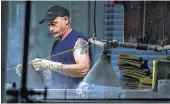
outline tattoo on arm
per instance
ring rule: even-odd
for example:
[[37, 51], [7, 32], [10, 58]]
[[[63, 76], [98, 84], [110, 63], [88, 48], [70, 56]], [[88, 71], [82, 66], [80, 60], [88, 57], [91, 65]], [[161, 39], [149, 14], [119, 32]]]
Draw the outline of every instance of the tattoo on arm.
[[[88, 52], [88, 48], [87, 41], [81, 38], [77, 38], [79, 39], [76, 41], [74, 48], [76, 49], [77, 47], [80, 53], [80, 55], [82, 55]], [[86, 47], [86, 45], [87, 45], [87, 46]], [[80, 48], [79, 49], [79, 47], [80, 47]]]

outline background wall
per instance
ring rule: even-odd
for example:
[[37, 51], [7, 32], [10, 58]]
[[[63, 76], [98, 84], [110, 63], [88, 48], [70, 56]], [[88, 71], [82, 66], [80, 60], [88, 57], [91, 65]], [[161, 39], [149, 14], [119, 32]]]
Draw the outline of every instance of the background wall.
[[[144, 1], [126, 1], [124, 2], [125, 14], [125, 27], [124, 25], [125, 33], [125, 38], [124, 38], [126, 42], [132, 42], [130, 43], [141, 42], [147, 44], [162, 44], [160, 43], [164, 40], [167, 40], [168, 43], [170, 43], [170, 30], [168, 29], [170, 25], [170, 23], [168, 19], [170, 18], [170, 2], [168, 1], [147, 1], [145, 2], [146, 6], [145, 11], [145, 16], [144, 15]], [[145, 18], [145, 20], [144, 21], [144, 16]], [[143, 39], [140, 41], [138, 40]], [[144, 32], [143, 30], [144, 28]]]

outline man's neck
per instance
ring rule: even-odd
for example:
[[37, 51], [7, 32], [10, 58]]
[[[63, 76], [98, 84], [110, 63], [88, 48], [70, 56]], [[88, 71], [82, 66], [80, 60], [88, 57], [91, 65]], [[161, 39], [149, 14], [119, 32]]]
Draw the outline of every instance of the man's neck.
[[64, 33], [61, 38], [61, 42], [73, 29], [70, 27], [68, 27]]

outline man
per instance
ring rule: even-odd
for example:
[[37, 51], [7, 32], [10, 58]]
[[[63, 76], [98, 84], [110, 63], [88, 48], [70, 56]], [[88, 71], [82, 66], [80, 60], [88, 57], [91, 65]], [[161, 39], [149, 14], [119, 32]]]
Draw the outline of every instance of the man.
[[[89, 71], [90, 67], [90, 53], [91, 53], [88, 46], [88, 38], [81, 33], [75, 30], [70, 26], [70, 22], [69, 11], [65, 8], [58, 5], [54, 5], [56, 6], [51, 7], [48, 11], [44, 18], [38, 23], [42, 24], [43, 22], [47, 22], [49, 31], [50, 31], [54, 39], [55, 38], [59, 38], [59, 41], [56, 40], [53, 46], [52, 51], [52, 56], [51, 61], [43, 59], [39, 59], [37, 58], [32, 61], [32, 65], [36, 71], [40, 71], [51, 70], [52, 72], [52, 82], [53, 88], [59, 88], [64, 89], [62, 88], [72, 89], [76, 88], [78, 84], [79, 84]], [[62, 52], [64, 54], [57, 55], [55, 55], [60, 53]], [[72, 50], [70, 49], [74, 49], [73, 51], [69, 51], [67, 50]]]

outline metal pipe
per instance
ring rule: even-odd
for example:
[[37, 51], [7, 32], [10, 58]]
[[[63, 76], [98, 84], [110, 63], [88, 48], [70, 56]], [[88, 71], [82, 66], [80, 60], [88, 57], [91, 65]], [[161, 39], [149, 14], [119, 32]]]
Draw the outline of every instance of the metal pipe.
[[130, 48], [136, 48], [138, 46], [136, 44], [128, 43], [119, 42], [118, 45], [119, 43], [119, 47]]
[[2, 32], [1, 30], [2, 34], [2, 40], [1, 38], [2, 42], [2, 55], [1, 55], [2, 57], [1, 66], [2, 64], [1, 69], [1, 76], [2, 74], [1, 78], [1, 82], [2, 80], [1, 85], [1, 91], [2, 91], [1, 95], [2, 93], [1, 97], [1, 101], [2, 103], [6, 103], [6, 98], [5, 100], [6, 94], [5, 86], [6, 78], [6, 65], [7, 61], [6, 63], [7, 59], [7, 48], [8, 32], [8, 7], [9, 1], [3, 1], [1, 2], [2, 4], [2, 8], [1, 6], [2, 12], [1, 10], [2, 16], [1, 20], [2, 24], [1, 22], [2, 28], [1, 26]]
[[170, 50], [170, 45], [165, 45], [164, 47], [163, 45], [163, 50]]
[[101, 41], [90, 38], [89, 40], [90, 42], [91, 43], [103, 48], [105, 43], [106, 42], [101, 42]]
[[163, 33], [163, 39], [162, 40], [166, 39], [165, 38], [165, 12], [166, 14], [165, 10], [164, 1], [162, 1], [163, 8], [162, 11], [162, 16], [163, 20], [162, 21]]
[[144, 1], [143, 16], [143, 32], [142, 30], [143, 36], [143, 43], [144, 41], [145, 33], [145, 29], [146, 17], [146, 1]]
[[90, 43], [94, 44], [103, 48], [105, 45], [106, 44], [110, 45], [108, 46], [112, 48], [118, 47], [131, 48], [132, 48], [140, 50], [151, 50], [159, 52], [166, 50], [170, 50], [170, 45], [166, 45], [162, 47], [162, 46], [151, 45], [136, 43], [137, 44], [131, 43], [120, 42], [116, 40], [109, 41], [107, 40], [96, 40], [91, 38], [90, 41]]
[[19, 102], [22, 102], [22, 98], [27, 98], [27, 92], [26, 94], [27, 90], [26, 86], [27, 82], [27, 70], [28, 54], [29, 40], [30, 26], [31, 10], [31, 1], [26, 1], [25, 10], [25, 21], [24, 36], [24, 44], [23, 53], [24, 51], [23, 58], [23, 65], [22, 69], [23, 69], [22, 73], [21, 86], [21, 90]]
[[96, 1], [94, 1], [94, 20], [93, 18], [94, 24], [94, 34], [96, 37]]
[[159, 52], [159, 51], [163, 51], [162, 48], [162, 46], [151, 45], [136, 43], [137, 44], [132, 43], [128, 43], [118, 42], [120, 48], [121, 47], [128, 48], [132, 48], [140, 50], [151, 50]]

